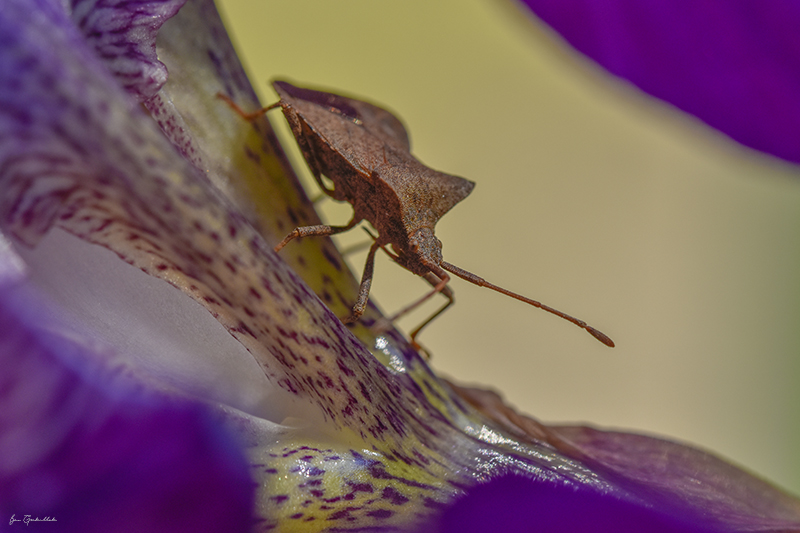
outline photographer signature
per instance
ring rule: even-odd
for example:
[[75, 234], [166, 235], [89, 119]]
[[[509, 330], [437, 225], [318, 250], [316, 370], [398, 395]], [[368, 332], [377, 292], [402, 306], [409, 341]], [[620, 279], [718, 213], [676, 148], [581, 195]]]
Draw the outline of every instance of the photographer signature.
[[37, 518], [32, 518], [31, 515], [24, 515], [22, 519], [17, 519], [15, 514], [13, 514], [9, 522], [9, 525], [12, 525], [16, 522], [23, 522], [26, 526], [33, 522], [57, 522], [56, 518], [54, 517], [47, 516], [43, 518], [35, 517]]

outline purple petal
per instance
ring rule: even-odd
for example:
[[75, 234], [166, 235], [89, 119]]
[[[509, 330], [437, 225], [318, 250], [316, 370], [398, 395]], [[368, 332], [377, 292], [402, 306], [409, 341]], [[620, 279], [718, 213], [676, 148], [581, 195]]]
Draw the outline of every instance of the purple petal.
[[743, 144], [796, 163], [800, 163], [800, 33], [800, 3], [789, 1], [761, 2], [757, 0], [709, 0], [701, 2], [653, 0], [611, 0], [600, 3], [588, 0], [522, 0], [532, 11], [558, 32], [573, 46], [612, 73], [631, 82], [644, 91], [664, 100], [691, 114]]
[[137, 1], [123, 0], [73, 0], [71, 17], [88, 44], [92, 48], [121, 86], [141, 100], [149, 99], [160, 90], [167, 78], [167, 68], [157, 59], [155, 38], [160, 27], [179, 10], [186, 0]]
[[[464, 533], [498, 531], [521, 533], [550, 533], [573, 532], [613, 533], [709, 533], [723, 530], [715, 528], [690, 512], [678, 513], [666, 513], [656, 508], [639, 505], [578, 487], [548, 484], [513, 475], [500, 477], [489, 482], [472, 488], [443, 513], [435, 531], [439, 533]], [[433, 531], [430, 525], [426, 531]]]
[[241, 449], [201, 407], [143, 391], [141, 385], [127, 378], [118, 371], [96, 363], [101, 355], [81, 342], [77, 333], [64, 331], [58, 324], [41, 323], [42, 307], [28, 286], [16, 287], [0, 291], [0, 431], [0, 510], [4, 519], [30, 517], [56, 519], [55, 530], [90, 532], [248, 531], [251, 525], [253, 487]]

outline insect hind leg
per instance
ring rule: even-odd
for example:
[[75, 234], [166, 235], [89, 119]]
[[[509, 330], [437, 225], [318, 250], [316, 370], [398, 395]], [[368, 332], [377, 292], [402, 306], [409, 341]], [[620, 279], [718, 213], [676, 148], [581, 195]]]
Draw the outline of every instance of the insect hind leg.
[[[445, 283], [444, 287], [439, 292], [449, 300], [438, 310], [429, 317], [413, 330], [410, 334], [412, 345], [416, 350], [421, 348], [416, 339], [422, 329], [424, 328], [440, 315], [455, 302], [454, 293], [450, 286]], [[440, 280], [433, 273], [429, 273], [422, 277], [435, 288], [433, 292], [434, 294]]]
[[418, 299], [402, 309], [390, 317], [381, 321], [376, 327], [379, 330], [386, 329], [394, 322], [400, 318], [418, 307], [439, 292], [448, 299], [444, 306], [439, 309], [415, 329], [410, 335], [412, 347], [418, 350], [423, 349], [415, 339], [423, 328], [424, 328], [455, 302], [454, 293], [448, 284], [450, 277], [447, 273], [440, 269], [439, 272], [429, 272], [421, 276], [424, 279], [434, 288]]

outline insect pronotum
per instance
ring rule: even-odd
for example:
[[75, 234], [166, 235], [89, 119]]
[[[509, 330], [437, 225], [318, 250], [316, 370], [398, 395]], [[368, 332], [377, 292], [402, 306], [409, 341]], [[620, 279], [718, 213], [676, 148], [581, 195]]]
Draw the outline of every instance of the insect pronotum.
[[[453, 292], [448, 285], [452, 274], [481, 287], [486, 287], [556, 315], [584, 329], [605, 345], [613, 347], [614, 343], [608, 336], [580, 320], [534, 300], [500, 287], [443, 260], [441, 243], [434, 234], [434, 226], [442, 216], [472, 191], [474, 183], [463, 178], [436, 171], [424, 165], [411, 155], [408, 135], [402, 123], [390, 112], [366, 102], [330, 93], [294, 86], [284, 81], [274, 81], [273, 86], [280, 97], [278, 102], [252, 113], [245, 112], [226, 96], [218, 95], [247, 120], [252, 120], [277, 107], [282, 109], [304, 157], [321, 189], [334, 200], [350, 202], [354, 211], [352, 219], [344, 226], [317, 225], [294, 228], [275, 248], [276, 253], [295, 238], [337, 234], [350, 229], [365, 219], [379, 232], [369, 250], [356, 301], [346, 322], [356, 321], [366, 308], [372, 280], [375, 255], [380, 248], [402, 267], [422, 277], [434, 288], [390, 318], [394, 320], [414, 309], [437, 293], [444, 295], [448, 301], [409, 335], [417, 348], [416, 338], [422, 329], [454, 302]], [[322, 179], [323, 174], [334, 184], [330, 189]]]

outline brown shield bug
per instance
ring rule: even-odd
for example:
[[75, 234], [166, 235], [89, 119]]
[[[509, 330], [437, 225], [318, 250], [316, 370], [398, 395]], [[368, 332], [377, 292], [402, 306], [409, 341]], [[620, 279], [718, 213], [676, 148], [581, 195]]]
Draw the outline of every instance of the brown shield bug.
[[[403, 125], [393, 114], [373, 104], [331, 93], [294, 86], [284, 81], [274, 81], [273, 85], [281, 101], [252, 113], [246, 113], [225, 96], [219, 94], [244, 118], [251, 120], [274, 108], [281, 107], [304, 157], [321, 189], [333, 199], [350, 203], [354, 210], [353, 218], [344, 226], [315, 225], [295, 228], [275, 248], [276, 252], [297, 237], [333, 235], [350, 229], [365, 219], [379, 232], [369, 250], [357, 298], [347, 322], [356, 321], [365, 311], [372, 280], [375, 254], [380, 247], [398, 264], [428, 281], [434, 289], [393, 316], [391, 321], [412, 310], [437, 293], [443, 293], [448, 302], [410, 334], [415, 347], [417, 334], [455, 300], [448, 284], [451, 273], [476, 285], [489, 288], [561, 317], [584, 329], [605, 345], [613, 348], [614, 344], [609, 337], [582, 321], [536, 301], [502, 288], [443, 260], [441, 243], [433, 232], [438, 219], [472, 192], [475, 183], [463, 178], [436, 171], [424, 165], [411, 154], [408, 135]], [[322, 179], [323, 174], [334, 184], [329, 188]]]

